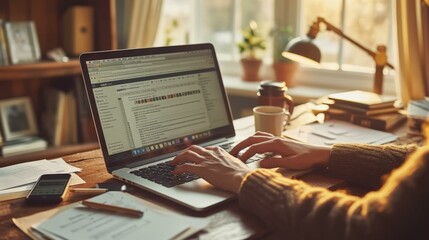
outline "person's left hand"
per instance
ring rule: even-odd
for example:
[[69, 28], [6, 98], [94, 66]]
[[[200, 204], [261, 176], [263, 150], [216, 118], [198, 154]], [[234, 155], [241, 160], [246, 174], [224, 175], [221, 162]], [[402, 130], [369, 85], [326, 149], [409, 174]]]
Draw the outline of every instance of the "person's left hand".
[[191, 173], [200, 176], [212, 185], [221, 189], [235, 193], [239, 192], [240, 185], [245, 175], [251, 171], [247, 166], [247, 165], [240, 160], [234, 157], [220, 147], [206, 147], [204, 148], [199, 146], [193, 145], [175, 157], [171, 164], [176, 167], [172, 174]]

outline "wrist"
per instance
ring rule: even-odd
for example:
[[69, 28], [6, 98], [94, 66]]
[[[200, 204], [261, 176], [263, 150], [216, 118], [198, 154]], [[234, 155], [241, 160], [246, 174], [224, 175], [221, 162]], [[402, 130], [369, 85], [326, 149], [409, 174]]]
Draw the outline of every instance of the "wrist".
[[242, 183], [245, 177], [250, 171], [244, 171], [246, 172], [241, 172], [235, 173], [233, 177], [232, 192], [238, 195], [240, 191]]
[[318, 148], [317, 155], [319, 160], [317, 165], [320, 166], [327, 166], [329, 162], [331, 153], [331, 147], [319, 146]]

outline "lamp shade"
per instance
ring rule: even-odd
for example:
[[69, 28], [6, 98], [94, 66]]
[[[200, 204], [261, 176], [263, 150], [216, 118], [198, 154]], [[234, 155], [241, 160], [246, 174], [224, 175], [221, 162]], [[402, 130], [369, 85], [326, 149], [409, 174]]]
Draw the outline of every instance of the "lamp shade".
[[292, 39], [286, 47], [282, 54], [282, 56], [297, 62], [315, 66], [319, 66], [321, 59], [321, 51], [310, 39], [298, 37], [299, 38]]

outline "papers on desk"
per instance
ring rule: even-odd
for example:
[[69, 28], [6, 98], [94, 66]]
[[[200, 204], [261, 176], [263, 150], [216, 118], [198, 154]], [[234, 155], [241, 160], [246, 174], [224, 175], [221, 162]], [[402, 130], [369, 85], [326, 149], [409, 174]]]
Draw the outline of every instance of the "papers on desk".
[[155, 205], [133, 196], [127, 193], [111, 191], [90, 199], [91, 201], [136, 209], [144, 212], [143, 218], [135, 218], [107, 212], [93, 210], [78, 203], [17, 219], [12, 220], [17, 226], [31, 237], [38, 239], [50, 238], [53, 239], [163, 239], [184, 238], [202, 229], [208, 224], [208, 220], [184, 216], [172, 213]]
[[[0, 190], [0, 201], [4, 201], [13, 199], [22, 198], [26, 197], [34, 185], [36, 183], [30, 183], [25, 185], [17, 187], [10, 188], [2, 190]], [[76, 174], [75, 173], [71, 173], [70, 186], [81, 184], [85, 183], [85, 181]]]
[[320, 124], [315, 124], [305, 125], [297, 128], [284, 131], [284, 136], [304, 142], [311, 143], [317, 145], [332, 145], [336, 143], [355, 143], [378, 144], [382, 144], [394, 141], [398, 138], [393, 134], [363, 127], [342, 121], [334, 120], [330, 120]]
[[410, 117], [419, 118], [423, 119], [429, 116], [429, 98], [424, 98], [426, 99], [418, 100], [413, 100], [409, 101], [407, 108], [407, 115]]
[[[72, 173], [81, 171], [81, 169], [68, 164], [61, 158], [50, 160], [41, 160], [23, 163], [1, 168], [0, 169], [0, 201], [18, 198], [25, 197], [39, 177], [44, 174], [63, 173]], [[72, 174], [71, 182], [70, 185], [75, 185], [85, 183], [85, 181], [75, 174]]]
[[36, 182], [39, 177], [44, 174], [63, 173], [67, 173], [74, 172], [82, 170], [65, 163], [63, 159], [56, 159], [54, 160], [42, 160], [23, 163], [1, 168], [0, 169], [0, 190], [15, 187], [34, 182]]

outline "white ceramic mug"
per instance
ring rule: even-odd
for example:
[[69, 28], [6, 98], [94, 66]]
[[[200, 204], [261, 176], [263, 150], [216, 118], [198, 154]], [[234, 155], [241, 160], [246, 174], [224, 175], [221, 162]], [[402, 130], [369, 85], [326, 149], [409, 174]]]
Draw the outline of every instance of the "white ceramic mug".
[[255, 120], [255, 130], [270, 133], [276, 136], [281, 136], [285, 125], [289, 121], [290, 113], [286, 109], [276, 106], [259, 106], [254, 108], [253, 107], [253, 111]]

